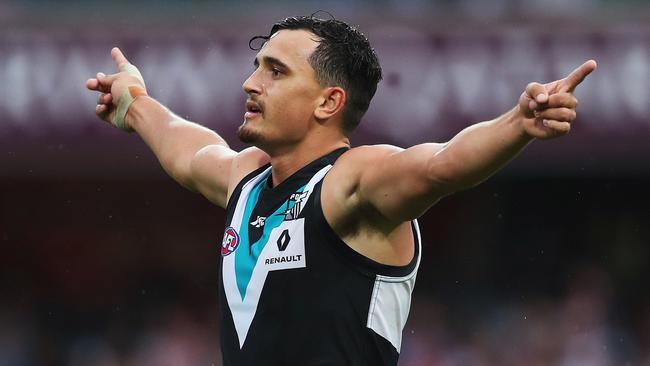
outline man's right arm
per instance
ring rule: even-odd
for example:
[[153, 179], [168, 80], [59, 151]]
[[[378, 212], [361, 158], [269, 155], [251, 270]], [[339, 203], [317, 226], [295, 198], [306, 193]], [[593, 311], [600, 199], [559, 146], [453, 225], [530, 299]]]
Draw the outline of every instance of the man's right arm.
[[237, 155], [219, 135], [213, 131], [198, 124], [184, 120], [174, 114], [153, 98], [146, 96], [137, 98], [130, 107], [125, 120], [126, 124], [136, 132], [155, 154], [164, 170], [174, 179], [183, 186], [188, 189], [199, 192], [211, 201], [220, 206], [225, 208], [233, 160]]
[[[124, 130], [137, 132], [154, 153], [164, 169], [169, 175], [186, 188], [199, 192], [215, 204], [225, 208], [232, 187], [247, 174], [268, 161], [268, 156], [259, 149], [250, 148], [238, 153], [229, 148], [225, 140], [212, 130], [178, 117], [157, 101], [147, 95], [142, 78], [136, 68], [128, 62], [119, 49], [114, 48], [111, 53], [119, 72], [112, 75], [97, 74], [97, 78], [89, 79], [86, 84], [89, 89], [101, 92], [96, 110], [97, 115], [102, 119]], [[142, 89], [134, 97], [131, 91], [135, 89]], [[120, 109], [123, 113], [120, 118]]]

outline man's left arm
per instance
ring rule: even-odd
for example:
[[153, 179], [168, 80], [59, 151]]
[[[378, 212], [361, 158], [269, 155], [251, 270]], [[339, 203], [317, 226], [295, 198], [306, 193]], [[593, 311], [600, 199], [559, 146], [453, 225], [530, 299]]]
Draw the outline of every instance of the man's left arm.
[[354, 201], [359, 205], [370, 205], [389, 223], [395, 224], [418, 217], [432, 205], [445, 195], [477, 185], [493, 174], [515, 157], [533, 139], [549, 139], [567, 134], [576, 116], [577, 100], [573, 94], [575, 89], [596, 67], [595, 61], [589, 60], [564, 78], [547, 84], [530, 83], [522, 94], [516, 107], [494, 120], [476, 124], [466, 128], [445, 144], [422, 144], [403, 150], [395, 148], [379, 147], [382, 151], [369, 152], [366, 156], [377, 156], [376, 161], [366, 161], [358, 176], [358, 182], [355, 186]]

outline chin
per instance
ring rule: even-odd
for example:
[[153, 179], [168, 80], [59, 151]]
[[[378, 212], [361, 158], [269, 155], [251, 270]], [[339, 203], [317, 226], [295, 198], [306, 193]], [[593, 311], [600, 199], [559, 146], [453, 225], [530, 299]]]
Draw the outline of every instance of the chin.
[[259, 143], [263, 141], [263, 137], [261, 133], [260, 133], [250, 126], [245, 122], [237, 129], [237, 135], [240, 141], [249, 144], [254, 144]]

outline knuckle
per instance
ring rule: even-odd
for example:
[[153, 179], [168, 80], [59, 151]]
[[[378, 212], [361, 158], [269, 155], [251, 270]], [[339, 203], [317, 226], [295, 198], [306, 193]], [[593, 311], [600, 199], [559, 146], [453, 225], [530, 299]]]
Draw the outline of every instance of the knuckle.
[[526, 91], [531, 92], [532, 92], [535, 90], [540, 89], [538, 88], [542, 85], [536, 82], [530, 82], [526, 87]]
[[553, 102], [553, 106], [560, 107], [571, 107], [572, 105], [571, 99], [569, 97], [567, 93], [561, 93], [554, 95]]
[[570, 108], [575, 108], [575, 107], [577, 104], [577, 99], [572, 95], [568, 94], [566, 97], [565, 105]]

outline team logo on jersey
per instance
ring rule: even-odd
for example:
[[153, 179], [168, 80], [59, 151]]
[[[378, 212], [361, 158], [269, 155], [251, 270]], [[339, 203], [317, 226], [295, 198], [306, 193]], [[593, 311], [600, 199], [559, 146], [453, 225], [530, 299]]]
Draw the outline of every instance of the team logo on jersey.
[[265, 217], [257, 216], [257, 218], [253, 221], [249, 224], [257, 228], [263, 227], [267, 218]]
[[303, 192], [298, 192], [291, 195], [288, 202], [290, 203], [293, 202], [293, 206], [289, 204], [289, 208], [282, 213], [286, 216], [284, 220], [295, 220], [300, 213], [305, 200], [309, 195], [308, 190]]
[[227, 256], [233, 253], [237, 248], [239, 246], [240, 240], [239, 234], [237, 232], [233, 227], [229, 227], [225, 229], [223, 240], [222, 239], [221, 252], [222, 256]]

